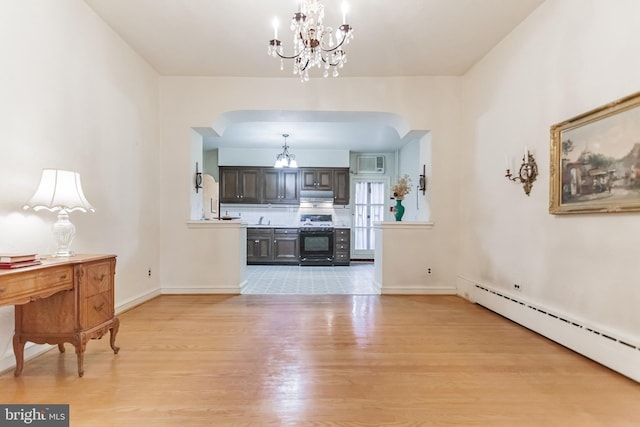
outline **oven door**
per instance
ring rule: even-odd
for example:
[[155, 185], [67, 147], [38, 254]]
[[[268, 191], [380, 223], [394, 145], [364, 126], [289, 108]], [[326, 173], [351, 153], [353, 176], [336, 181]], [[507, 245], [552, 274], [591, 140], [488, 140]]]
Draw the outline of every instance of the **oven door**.
[[300, 265], [333, 265], [334, 257], [334, 232], [331, 230], [301, 230], [299, 234], [300, 242]]

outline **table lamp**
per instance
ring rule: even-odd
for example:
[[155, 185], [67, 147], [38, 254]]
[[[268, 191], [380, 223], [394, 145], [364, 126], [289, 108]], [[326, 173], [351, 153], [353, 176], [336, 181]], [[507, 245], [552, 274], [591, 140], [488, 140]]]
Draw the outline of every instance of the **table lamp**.
[[37, 211], [44, 209], [54, 212], [58, 211], [57, 222], [52, 226], [54, 237], [58, 246], [57, 250], [52, 256], [59, 257], [67, 257], [75, 255], [69, 248], [75, 234], [75, 227], [69, 220], [69, 213], [77, 210], [83, 212], [96, 211], [84, 196], [79, 173], [65, 170], [43, 169], [39, 186], [32, 198], [23, 206], [25, 210], [31, 208]]

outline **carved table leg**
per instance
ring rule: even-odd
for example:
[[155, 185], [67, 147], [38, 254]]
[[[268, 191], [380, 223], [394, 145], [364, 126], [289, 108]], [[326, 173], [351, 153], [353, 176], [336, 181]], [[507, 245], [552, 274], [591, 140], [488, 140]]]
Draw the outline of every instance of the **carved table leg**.
[[84, 370], [83, 361], [86, 344], [85, 338], [81, 333], [80, 336], [73, 337], [76, 342], [74, 342], [77, 357], [78, 373], [79, 377], [82, 377], [84, 374]]
[[24, 351], [25, 341], [21, 340], [18, 335], [14, 334], [13, 341], [13, 348], [16, 361], [16, 367], [14, 372], [14, 376], [20, 376], [23, 368], [24, 362]]
[[115, 354], [118, 354], [120, 347], [116, 346], [115, 343], [116, 336], [118, 332], [119, 328], [119, 318], [115, 317], [111, 326], [110, 331], [110, 345]]

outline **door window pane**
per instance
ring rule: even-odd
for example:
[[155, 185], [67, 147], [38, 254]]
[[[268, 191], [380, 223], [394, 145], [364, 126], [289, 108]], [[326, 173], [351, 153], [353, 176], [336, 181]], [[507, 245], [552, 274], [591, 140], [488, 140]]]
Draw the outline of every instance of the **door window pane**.
[[374, 251], [375, 241], [373, 223], [378, 221], [382, 221], [384, 217], [384, 182], [357, 182], [355, 185], [355, 214], [354, 243], [354, 250]]

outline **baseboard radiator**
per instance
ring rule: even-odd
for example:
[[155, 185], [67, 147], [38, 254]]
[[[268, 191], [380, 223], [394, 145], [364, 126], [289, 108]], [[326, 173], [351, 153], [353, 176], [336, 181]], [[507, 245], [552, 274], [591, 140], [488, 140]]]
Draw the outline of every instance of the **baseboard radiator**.
[[538, 305], [530, 303], [516, 295], [484, 285], [474, 284], [471, 299], [476, 303], [548, 338], [636, 381], [640, 383], [640, 343], [631, 340], [594, 326]]

